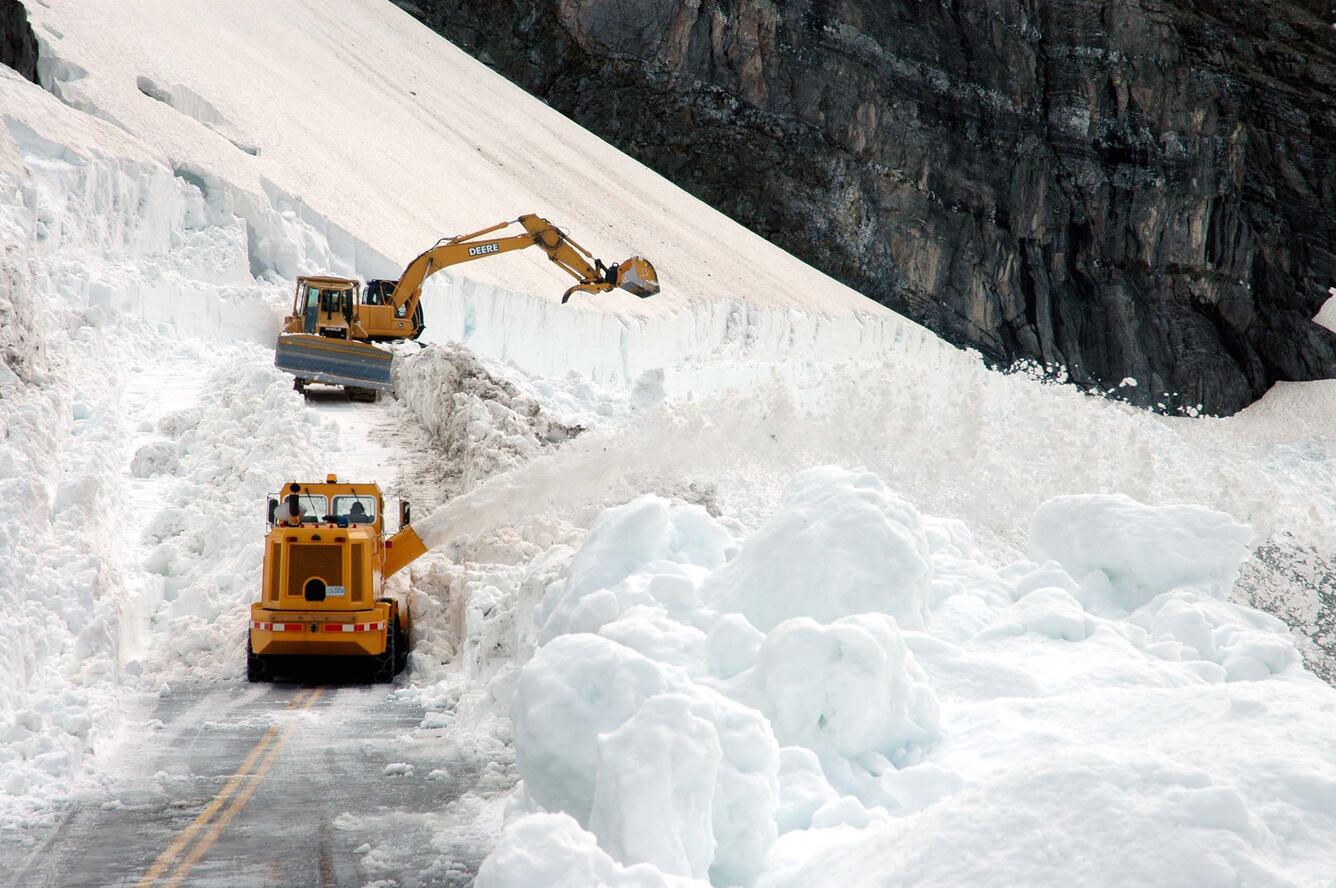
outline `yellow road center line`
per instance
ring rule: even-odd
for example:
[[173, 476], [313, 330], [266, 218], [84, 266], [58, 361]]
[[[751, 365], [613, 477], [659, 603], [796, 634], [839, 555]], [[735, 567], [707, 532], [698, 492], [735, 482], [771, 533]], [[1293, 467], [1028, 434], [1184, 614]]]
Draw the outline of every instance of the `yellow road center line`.
[[[226, 826], [257, 792], [263, 778], [274, 764], [286, 739], [293, 733], [297, 725], [293, 724], [286, 728], [276, 742], [272, 743], [264, 759], [254, 773], [254, 777], [232, 801], [228, 807], [210, 826], [207, 832], [194, 844], [189, 853], [175, 869], [164, 888], [177, 888], [201, 858], [216, 841]], [[316, 688], [297, 709], [308, 709], [323, 692], [323, 688]]]
[[[236, 791], [243, 781], [251, 775], [251, 769], [255, 762], [280, 732], [276, 724], [270, 727], [252, 749], [234, 774], [215, 797], [160, 855], [138, 883], [137, 888], [150, 888], [186, 846], [207, 824], [214, 815]], [[313, 699], [322, 689], [302, 689], [289, 703], [287, 709], [296, 707], [309, 697]]]

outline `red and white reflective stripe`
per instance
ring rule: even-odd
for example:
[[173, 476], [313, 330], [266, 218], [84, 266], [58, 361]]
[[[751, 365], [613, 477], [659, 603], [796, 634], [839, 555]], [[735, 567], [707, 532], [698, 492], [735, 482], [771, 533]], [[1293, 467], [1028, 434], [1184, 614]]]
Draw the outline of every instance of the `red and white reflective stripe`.
[[324, 631], [331, 632], [364, 632], [381, 631], [388, 625], [384, 622], [376, 622], [374, 623], [330, 623], [324, 624]]
[[300, 632], [307, 631], [305, 624], [297, 623], [279, 623], [257, 622], [253, 621], [251, 625], [253, 629], [265, 631], [282, 632]]

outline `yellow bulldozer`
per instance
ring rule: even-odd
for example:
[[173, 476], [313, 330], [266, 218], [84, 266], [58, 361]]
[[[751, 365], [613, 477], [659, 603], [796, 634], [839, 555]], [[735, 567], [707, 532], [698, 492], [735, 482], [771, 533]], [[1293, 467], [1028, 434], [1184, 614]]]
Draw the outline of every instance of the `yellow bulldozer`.
[[[532, 247], [540, 247], [557, 266], [577, 280], [561, 297], [564, 305], [575, 292], [604, 293], [620, 288], [644, 299], [661, 291], [656, 270], [648, 260], [638, 255], [608, 267], [546, 219], [530, 214], [483, 229], [441, 240], [411, 261], [397, 280], [371, 280], [364, 290], [357, 280], [325, 276], [299, 277], [292, 312], [286, 317], [276, 345], [275, 365], [295, 377], [294, 387], [303, 393], [310, 382], [344, 387], [355, 400], [375, 400], [379, 392], [392, 390], [390, 353], [371, 344], [418, 338], [425, 329], [420, 294], [427, 278], [444, 268]], [[502, 236], [496, 233], [517, 223], [525, 232]]]
[[247, 648], [247, 675], [249, 682], [268, 681], [304, 657], [331, 656], [365, 659], [374, 681], [391, 681], [407, 662], [413, 619], [409, 603], [386, 593], [384, 582], [428, 550], [411, 526], [410, 504], [399, 502], [399, 528], [392, 536], [385, 532], [385, 500], [376, 484], [349, 484], [330, 474], [323, 483], [293, 482], [269, 498], [261, 599], [252, 605]]

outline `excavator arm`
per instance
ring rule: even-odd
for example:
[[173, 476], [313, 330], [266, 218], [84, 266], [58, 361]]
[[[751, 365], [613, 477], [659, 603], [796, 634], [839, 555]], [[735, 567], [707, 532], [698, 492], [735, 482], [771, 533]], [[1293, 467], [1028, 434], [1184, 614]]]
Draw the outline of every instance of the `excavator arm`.
[[[422, 288], [427, 278], [444, 268], [517, 250], [535, 246], [543, 250], [554, 263], [577, 281], [562, 296], [563, 305], [576, 292], [601, 293], [620, 288], [643, 298], [659, 293], [657, 274], [649, 260], [636, 256], [611, 267], [607, 266], [545, 219], [529, 213], [512, 222], [504, 222], [473, 232], [442, 240], [409, 262], [388, 300], [398, 317], [412, 317], [420, 300]], [[523, 227], [526, 233], [506, 236], [487, 237], [517, 223]]]

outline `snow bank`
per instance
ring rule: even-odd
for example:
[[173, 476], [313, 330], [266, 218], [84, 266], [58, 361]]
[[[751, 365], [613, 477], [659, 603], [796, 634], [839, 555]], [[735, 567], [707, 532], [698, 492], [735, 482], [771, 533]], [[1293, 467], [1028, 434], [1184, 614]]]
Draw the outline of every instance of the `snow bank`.
[[494, 376], [472, 352], [457, 345], [437, 346], [414, 351], [412, 345], [403, 347], [393, 366], [396, 395], [434, 439], [440, 450], [439, 474], [454, 493], [467, 490], [486, 477], [514, 468], [536, 455], [541, 449], [573, 437], [580, 429], [551, 419], [535, 398], [521, 394], [514, 385]]
[[[921, 886], [1103, 885], [1196, 886], [1240, 884], [1324, 886], [1335, 858], [1326, 837], [1336, 824], [1329, 798], [1336, 788], [1330, 763], [1291, 759], [1262, 738], [1275, 730], [1260, 723], [1271, 718], [1301, 732], [1289, 741], [1313, 752], [1331, 745], [1310, 729], [1301, 728], [1304, 692], [1285, 686], [1268, 704], [1249, 696], [1231, 704], [1215, 695], [1176, 695], [1158, 704], [1140, 697], [1128, 710], [1129, 697], [1076, 703], [1071, 717], [1095, 718], [1094, 731], [1073, 732], [1068, 718], [1054, 718], [1050, 707], [1031, 714], [1037, 728], [1062, 737], [1028, 750], [1006, 743], [1010, 759], [994, 772], [923, 812], [839, 837], [791, 833], [788, 865], [778, 867], [760, 883], [768, 888], [883, 885], [889, 872], [902, 884]], [[1179, 727], [1163, 720], [1163, 706], [1175, 707]]]
[[1251, 531], [1223, 513], [1195, 506], [1147, 506], [1124, 496], [1081, 495], [1052, 499], [1035, 513], [1031, 533], [1031, 556], [1037, 561], [1054, 560], [1081, 582], [1094, 603], [1131, 610], [1172, 589], [1193, 587], [1212, 597], [1224, 599], [1238, 577], [1240, 566], [1248, 554]]
[[149, 653], [144, 668], [158, 680], [238, 678], [245, 664], [237, 654], [236, 639], [243, 636], [249, 607], [261, 582], [267, 498], [289, 480], [322, 476], [324, 469], [316, 455], [329, 443], [329, 432], [315, 415], [305, 412], [286, 375], [263, 364], [239, 371], [229, 369], [206, 384], [200, 398], [210, 409], [195, 408], [167, 415], [158, 425], [164, 440], [151, 446], [172, 452], [179, 465], [165, 490], [160, 507], [147, 522], [144, 541], [150, 547], [144, 565], [157, 579], [156, 600], [140, 601], [164, 642]]
[[[1236, 569], [1248, 530], [1207, 509], [1143, 507], [1117, 498], [1060, 498], [1040, 509], [1032, 551], [1059, 559], [994, 564], [960, 522], [919, 516], [873, 474], [826, 466], [797, 474], [772, 514], [749, 533], [692, 505], [649, 495], [604, 511], [535, 610], [536, 654], [522, 667], [512, 704], [518, 769], [523, 780], [510, 828], [541, 852], [521, 858], [510, 832], [483, 870], [497, 884], [558, 881], [571, 871], [619, 878], [691, 878], [721, 885], [811, 886], [874, 883], [888, 871], [912, 873], [915, 884], [1044, 884], [1076, 871], [1087, 884], [1120, 867], [1140, 830], [1186, 829], [1189, 858], [1214, 874], [1271, 881], [1294, 869], [1285, 859], [1335, 861], [1313, 833], [1281, 835], [1265, 825], [1260, 811], [1307, 811], [1314, 798], [1303, 781], [1336, 786], [1326, 753], [1336, 718], [1329, 690], [1298, 669], [1293, 645], [1280, 621], [1220, 599], [1221, 586]], [[1099, 563], [1099, 582], [1157, 595], [1139, 607], [1110, 607], [1087, 594], [1094, 568], [1057, 546], [1046, 522], [1058, 512], [1079, 539], [1097, 524], [1109, 536], [1177, 539], [1199, 556], [1178, 558], [1162, 545], [1157, 565], [1127, 579], [1115, 557]], [[806, 611], [761, 630], [747, 618], [753, 598], [707, 593], [738, 587], [769, 561], [833, 581], [837, 603], [788, 593], [783, 570], [767, 573], [779, 599]], [[1257, 742], [1269, 730], [1257, 706], [1274, 692], [1286, 723], [1305, 706], [1327, 727], [1307, 727], [1268, 752], [1306, 774], [1299, 783], [1265, 780], [1252, 769]], [[1101, 865], [1077, 866], [994, 837], [1009, 834], [999, 826], [977, 831], [975, 812], [1075, 848], [1099, 845]], [[1151, 846], [1160, 869], [1136, 864], [1145, 884], [1179, 884], [1196, 870], [1169, 859], [1171, 841]], [[839, 594], [841, 567], [849, 567], [876, 595]], [[1218, 744], [1203, 756], [1199, 728], [1221, 736], [1240, 731], [1257, 739]], [[907, 588], [915, 630], [899, 624], [896, 591]], [[1223, 830], [1230, 849], [1211, 859], [1209, 836]]]

